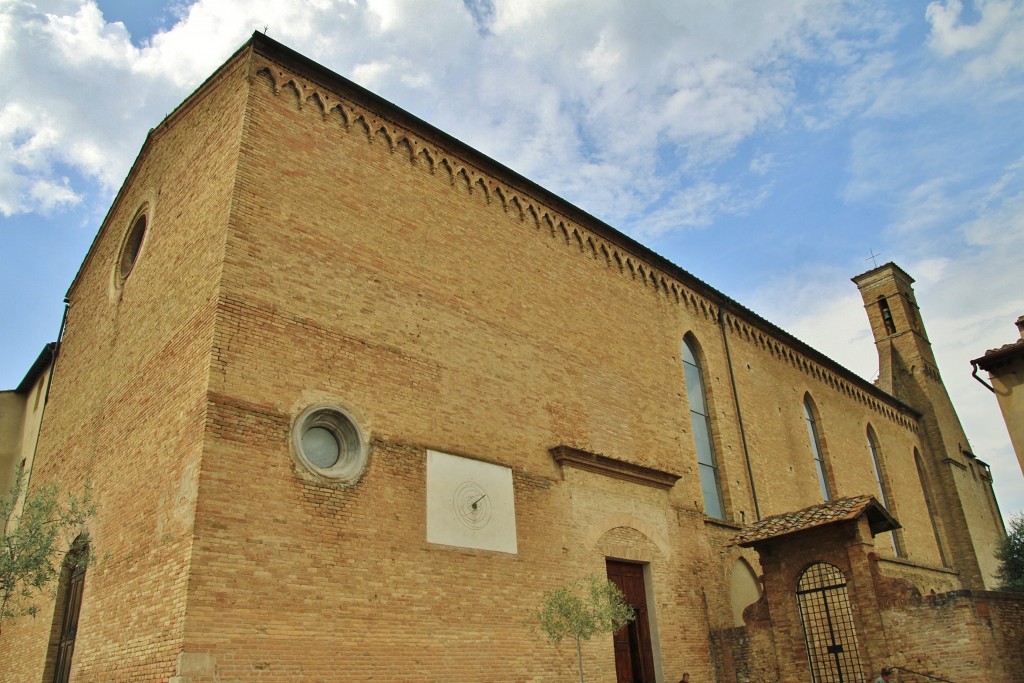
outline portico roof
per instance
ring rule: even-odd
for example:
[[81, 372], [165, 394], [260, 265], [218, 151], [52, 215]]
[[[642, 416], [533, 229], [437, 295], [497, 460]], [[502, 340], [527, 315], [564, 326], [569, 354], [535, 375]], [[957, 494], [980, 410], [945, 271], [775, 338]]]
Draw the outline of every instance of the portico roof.
[[772, 539], [805, 531], [814, 528], [837, 523], [855, 520], [867, 514], [872, 535], [900, 528], [899, 522], [872, 496], [865, 495], [845, 498], [766, 518], [748, 526], [731, 540], [730, 544], [747, 547]]

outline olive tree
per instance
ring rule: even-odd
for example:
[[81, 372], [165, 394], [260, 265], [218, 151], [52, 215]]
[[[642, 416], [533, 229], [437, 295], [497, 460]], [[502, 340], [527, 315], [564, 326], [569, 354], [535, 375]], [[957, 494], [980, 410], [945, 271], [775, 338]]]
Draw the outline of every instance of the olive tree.
[[[36, 599], [59, 578], [64, 557], [76, 548], [64, 549], [70, 538], [83, 538], [86, 521], [96, 513], [88, 485], [81, 497], [70, 496], [60, 497], [57, 485], [50, 483], [23, 491], [24, 471], [19, 469], [9, 492], [0, 498], [0, 532], [4, 533], [0, 552], [0, 628], [5, 621], [25, 615], [34, 616], [38, 609]], [[83, 557], [78, 552], [72, 557]], [[19, 497], [23, 501], [19, 510]]]
[[579, 671], [580, 683], [584, 683], [584, 674], [581, 643], [598, 633], [614, 633], [635, 619], [635, 613], [632, 607], [626, 603], [624, 596], [614, 583], [594, 576], [557, 588], [545, 594], [542, 607], [537, 616], [541, 630], [547, 635], [549, 641], [556, 644], [566, 637], [571, 637], [575, 640]]

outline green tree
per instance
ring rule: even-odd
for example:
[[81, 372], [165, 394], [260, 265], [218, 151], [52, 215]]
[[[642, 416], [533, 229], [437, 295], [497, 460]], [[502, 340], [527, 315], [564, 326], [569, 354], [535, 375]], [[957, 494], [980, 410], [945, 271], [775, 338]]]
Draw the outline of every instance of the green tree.
[[999, 562], [999, 567], [995, 575], [1000, 581], [1000, 588], [1005, 591], [1024, 592], [1024, 514], [1019, 514], [1011, 517], [1009, 521], [1009, 531], [1006, 537], [1000, 541], [995, 554], [996, 558]]
[[[24, 492], [23, 503], [19, 511], [18, 504], [24, 481], [24, 472], [20, 468], [9, 492], [0, 499], [0, 531], [4, 532], [0, 556], [0, 628], [5, 621], [25, 615], [35, 616], [38, 609], [36, 598], [59, 578], [64, 557], [67, 553], [63, 548], [70, 538], [84, 537], [85, 524], [96, 512], [88, 485], [81, 497], [66, 496], [62, 503], [57, 484], [46, 484]], [[85, 557], [76, 552], [73, 557]]]
[[579, 671], [580, 683], [584, 683], [584, 675], [581, 643], [599, 632], [614, 633], [635, 619], [635, 613], [632, 607], [626, 603], [623, 593], [611, 582], [591, 575], [585, 580], [572, 583], [555, 589], [545, 594], [542, 608], [537, 615], [540, 627], [551, 642], [556, 644], [566, 637], [575, 638]]

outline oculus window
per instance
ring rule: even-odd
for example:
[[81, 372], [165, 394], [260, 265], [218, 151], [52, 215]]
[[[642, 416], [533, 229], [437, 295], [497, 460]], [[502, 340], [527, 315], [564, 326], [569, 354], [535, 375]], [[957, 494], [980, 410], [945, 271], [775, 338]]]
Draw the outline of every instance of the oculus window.
[[339, 407], [331, 405], [317, 405], [306, 409], [297, 419], [293, 428], [293, 445], [299, 462], [309, 471], [321, 477], [342, 482], [356, 482], [361, 475], [368, 460], [365, 441], [357, 425], [350, 415]]
[[121, 281], [125, 280], [132, 271], [140, 253], [145, 239], [148, 225], [147, 213], [143, 211], [138, 214], [132, 223], [131, 227], [126, 234], [122, 244], [118, 261], [118, 276]]

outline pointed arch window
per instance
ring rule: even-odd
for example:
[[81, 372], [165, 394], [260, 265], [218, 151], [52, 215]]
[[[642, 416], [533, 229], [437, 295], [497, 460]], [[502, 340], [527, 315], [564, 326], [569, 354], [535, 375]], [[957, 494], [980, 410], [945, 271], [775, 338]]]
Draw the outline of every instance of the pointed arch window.
[[943, 568], [950, 566], [946, 554], [937, 523], [937, 513], [926, 478], [926, 475], [918, 448], [914, 448], [913, 454], [919, 479], [934, 537]]
[[[872, 427], [869, 425], [866, 432], [868, 447], [871, 458], [874, 474], [881, 502], [886, 509], [893, 512], [887, 486], [886, 485], [880, 458], [877, 438]], [[901, 544], [895, 531], [890, 533], [894, 552], [897, 557], [903, 556]]]
[[872, 427], [868, 426], [866, 435], [867, 439], [868, 447], [872, 462], [873, 470], [881, 501], [884, 506], [889, 509], [890, 505], [885, 484], [883, 479], [876, 436], [875, 435]]
[[57, 600], [52, 622], [50, 640], [44, 672], [44, 679], [56, 683], [68, 683], [78, 628], [80, 611], [82, 603], [86, 570], [88, 566], [89, 550], [87, 535], [82, 534], [73, 542], [64, 560], [58, 585]]
[[823, 452], [813, 403], [809, 395], [806, 395], [803, 404], [806, 425], [818, 480], [823, 500], [829, 503], [832, 499], [832, 493]]
[[702, 368], [694, 341], [688, 337], [683, 338], [682, 353], [687, 393], [701, 485], [706, 515], [718, 519], [725, 519], [718, 465], [714, 449], [710, 420], [707, 405]]

